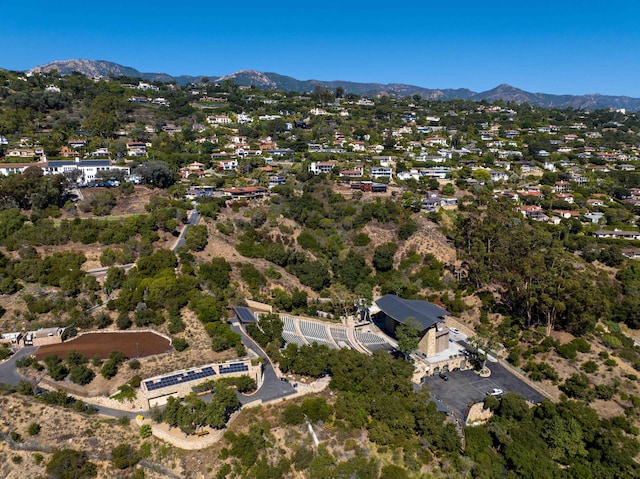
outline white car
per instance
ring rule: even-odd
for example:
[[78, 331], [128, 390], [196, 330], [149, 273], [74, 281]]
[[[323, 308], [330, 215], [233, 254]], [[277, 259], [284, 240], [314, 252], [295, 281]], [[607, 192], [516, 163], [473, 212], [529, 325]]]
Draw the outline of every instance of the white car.
[[501, 396], [504, 392], [503, 390], [498, 388], [495, 388], [485, 394], [487, 394], [489, 396], [497, 396], [495, 397]]
[[451, 327], [449, 328], [451, 332], [455, 333], [459, 333], [459, 330], [457, 328]]

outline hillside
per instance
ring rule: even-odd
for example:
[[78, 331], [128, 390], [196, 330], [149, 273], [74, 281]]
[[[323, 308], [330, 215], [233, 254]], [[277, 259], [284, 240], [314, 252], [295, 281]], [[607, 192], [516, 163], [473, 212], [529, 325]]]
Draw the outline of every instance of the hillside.
[[[246, 81], [262, 81], [268, 89], [242, 88], [232, 82], [200, 82], [198, 86], [87, 78], [79, 74], [0, 72], [0, 328], [5, 345], [0, 350], [0, 403], [10, 414], [0, 427], [1, 476], [54, 477], [58, 466], [74, 476], [267, 479], [340, 478], [565, 479], [638, 477], [639, 441], [640, 307], [640, 172], [640, 115], [607, 110], [547, 109], [528, 104], [526, 94], [503, 85], [494, 93], [515, 96], [523, 104], [469, 100], [435, 101], [386, 95], [366, 100], [323, 89], [304, 95], [271, 89], [279, 80], [267, 74], [244, 72]], [[237, 305], [275, 312], [257, 318]], [[145, 426], [118, 417], [144, 415]], [[468, 422], [471, 403], [483, 420]], [[54, 343], [36, 352], [39, 343]]]
[[125, 67], [112, 62], [97, 60], [68, 60], [53, 62], [32, 68], [29, 72], [46, 72], [54, 69], [63, 74], [69, 74], [75, 71], [90, 77], [113, 77], [124, 76], [162, 82], [176, 81], [180, 86], [199, 81], [204, 78], [211, 82], [229, 80], [239, 85], [256, 87], [261, 89], [300, 92], [310, 92], [319, 86], [333, 90], [340, 86], [348, 93], [371, 97], [386, 94], [400, 96], [420, 95], [424, 99], [441, 101], [455, 99], [462, 99], [513, 102], [518, 104], [525, 103], [546, 108], [570, 108], [587, 110], [609, 108], [636, 111], [640, 109], [640, 99], [623, 96], [609, 96], [596, 94], [580, 95], [560, 95], [527, 92], [506, 84], [501, 85], [493, 89], [482, 92], [474, 92], [465, 88], [457, 89], [442, 88], [438, 89], [396, 83], [386, 84], [353, 82], [346, 80], [301, 80], [271, 72], [260, 72], [253, 70], [243, 70], [220, 76], [203, 75], [199, 76], [184, 75], [173, 77], [163, 73], [143, 73], [131, 67]]

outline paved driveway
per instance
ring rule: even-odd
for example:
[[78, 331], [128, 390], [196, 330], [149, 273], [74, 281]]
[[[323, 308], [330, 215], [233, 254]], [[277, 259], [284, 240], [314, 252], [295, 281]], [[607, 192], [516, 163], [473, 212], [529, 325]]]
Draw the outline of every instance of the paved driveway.
[[264, 376], [262, 385], [257, 392], [249, 396], [241, 394], [239, 396], [242, 403], [245, 404], [259, 399], [264, 401], [268, 401], [284, 397], [292, 394], [296, 392], [295, 388], [289, 383], [281, 380], [277, 377], [273, 368], [269, 360], [258, 345], [249, 337], [237, 325], [231, 325], [232, 330], [240, 334], [242, 342], [247, 348], [252, 350], [257, 355], [265, 360], [263, 371]]
[[499, 363], [491, 363], [487, 365], [491, 371], [491, 376], [487, 378], [480, 377], [476, 372], [468, 370], [464, 371], [455, 371], [447, 373], [449, 380], [445, 381], [437, 376], [425, 379], [424, 385], [429, 388], [431, 394], [439, 399], [463, 421], [469, 405], [483, 400], [487, 392], [495, 388], [502, 389], [505, 393], [512, 392], [519, 394], [529, 401], [538, 402], [545, 400], [544, 396], [509, 371]]
[[0, 365], [0, 382], [14, 386], [18, 385], [20, 381], [24, 379], [17, 371], [15, 363], [19, 359], [31, 355], [36, 351], [36, 347], [30, 346], [32, 347], [24, 347], [19, 350], [7, 361], [1, 364]]

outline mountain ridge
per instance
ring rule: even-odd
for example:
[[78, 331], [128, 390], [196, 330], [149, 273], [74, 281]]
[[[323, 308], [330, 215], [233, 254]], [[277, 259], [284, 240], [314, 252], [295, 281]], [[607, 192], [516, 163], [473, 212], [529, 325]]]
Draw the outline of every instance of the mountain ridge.
[[30, 69], [29, 73], [57, 70], [62, 75], [78, 72], [90, 77], [112, 77], [127, 76], [149, 81], [172, 82], [182, 85], [200, 81], [204, 78], [214, 82], [228, 80], [242, 86], [254, 86], [260, 89], [307, 92], [312, 91], [317, 87], [325, 87], [333, 90], [338, 87], [344, 88], [345, 92], [365, 96], [391, 95], [400, 96], [419, 95], [423, 98], [431, 100], [446, 100], [457, 99], [478, 101], [485, 100], [493, 102], [499, 100], [507, 102], [524, 103], [547, 108], [601, 109], [605, 108], [624, 109], [632, 111], [640, 111], [640, 98], [596, 94], [574, 95], [565, 95], [529, 92], [507, 84], [502, 84], [492, 89], [481, 92], [475, 92], [467, 88], [449, 89], [435, 89], [399, 83], [391, 83], [387, 84], [355, 82], [339, 80], [302, 80], [272, 72], [262, 72], [254, 70], [240, 70], [223, 76], [209, 75], [198, 76], [186, 75], [173, 76], [165, 73], [141, 72], [134, 68], [103, 60], [72, 59], [72, 60], [55, 61]]

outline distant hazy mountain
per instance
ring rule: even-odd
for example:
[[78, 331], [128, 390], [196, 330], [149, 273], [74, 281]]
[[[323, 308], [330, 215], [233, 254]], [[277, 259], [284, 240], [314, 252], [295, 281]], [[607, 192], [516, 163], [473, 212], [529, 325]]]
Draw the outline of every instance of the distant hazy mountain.
[[446, 100], [457, 98], [478, 101], [485, 99], [491, 101], [501, 100], [506, 102], [527, 103], [547, 108], [566, 108], [571, 107], [577, 109], [622, 108], [632, 111], [640, 111], [640, 98], [633, 98], [625, 96], [609, 96], [596, 94], [584, 95], [558, 95], [527, 92], [505, 84], [490, 90], [478, 93], [467, 89], [430, 89], [412, 85], [399, 84], [362, 83], [342, 81], [301, 80], [271, 72], [260, 72], [252, 70], [243, 70], [223, 76], [191, 76], [185, 75], [174, 77], [164, 73], [143, 73], [131, 67], [126, 67], [112, 62], [97, 60], [68, 60], [52, 62], [32, 69], [31, 72], [49, 71], [55, 69], [61, 74], [69, 74], [75, 71], [90, 77], [113, 77], [126, 76], [139, 78], [149, 81], [175, 82], [182, 85], [199, 81], [204, 78], [214, 82], [229, 80], [239, 85], [254, 86], [261, 89], [306, 92], [312, 91], [319, 86], [333, 90], [339, 86], [343, 87], [346, 93], [352, 93], [362, 96], [375, 96], [381, 94], [404, 96], [419, 94], [425, 99]]
[[152, 81], [156, 81], [167, 82], [176, 80], [172, 76], [162, 73], [143, 73], [133, 68], [120, 65], [112, 62], [101, 60], [89, 60], [78, 59], [74, 60], [56, 61], [44, 65], [33, 68], [28, 72], [47, 72], [55, 69], [62, 75], [67, 75], [76, 72], [80, 73], [88, 77], [114, 77], [127, 76]]
[[623, 108], [632, 111], [636, 111], [640, 110], [640, 98], [633, 98], [625, 96], [609, 96], [597, 94], [579, 95], [559, 95], [539, 93], [532, 93], [524, 91], [506, 84], [503, 84], [493, 89], [471, 95], [470, 99], [478, 101], [485, 99], [491, 102], [498, 100], [508, 101], [512, 101], [516, 103], [527, 103], [547, 108], [557, 108], [592, 109], [611, 108], [619, 109]]

